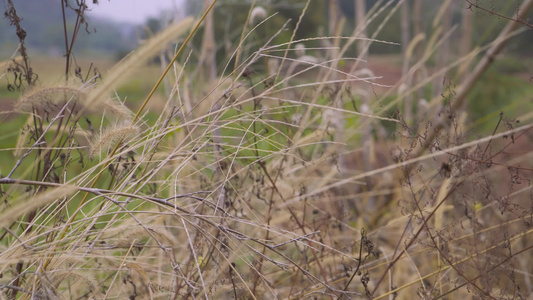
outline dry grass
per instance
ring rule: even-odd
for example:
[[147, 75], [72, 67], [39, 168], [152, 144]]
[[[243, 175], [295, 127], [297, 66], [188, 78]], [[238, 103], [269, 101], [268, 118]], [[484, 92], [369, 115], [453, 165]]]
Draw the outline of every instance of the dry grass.
[[[532, 168], [529, 155], [530, 115], [519, 116], [519, 122], [502, 114], [494, 123], [494, 134], [483, 138], [469, 131], [466, 110], [454, 104], [455, 89], [452, 85], [423, 110], [419, 107], [413, 120], [403, 120], [402, 101], [443, 73], [442, 69], [416, 83], [405, 77], [378, 96], [376, 78], [368, 72], [360, 72], [357, 61], [348, 65], [354, 70], [339, 70], [338, 63], [351, 39], [322, 38], [341, 47], [319, 49], [316, 61], [298, 60], [291, 49], [302, 40], [274, 46], [267, 36], [261, 45], [247, 46], [249, 36], [244, 34], [233, 55], [245, 48], [252, 54], [237, 61], [233, 70], [221, 75], [212, 83], [206, 85], [185, 51], [170, 69], [170, 87], [158, 119], [147, 121], [141, 109], [116, 116], [122, 100], [110, 96], [117, 77], [134, 74], [138, 60], [121, 62], [113, 76], [79, 85], [74, 93], [63, 86], [30, 89], [20, 98], [29, 117], [12, 170], [0, 178], [2, 201], [0, 241], [0, 295], [5, 298], [187, 299], [191, 298], [236, 299], [331, 299], [386, 298], [394, 299], [485, 298], [523, 299], [532, 291], [529, 236], [532, 222], [530, 180]], [[268, 61], [281, 60], [285, 66], [268, 75], [249, 71]], [[146, 60], [161, 51], [148, 47], [136, 54]], [[427, 54], [438, 49], [440, 43], [428, 43]], [[429, 57], [422, 57], [412, 70], [424, 65]], [[457, 64], [451, 61], [446, 70]]]

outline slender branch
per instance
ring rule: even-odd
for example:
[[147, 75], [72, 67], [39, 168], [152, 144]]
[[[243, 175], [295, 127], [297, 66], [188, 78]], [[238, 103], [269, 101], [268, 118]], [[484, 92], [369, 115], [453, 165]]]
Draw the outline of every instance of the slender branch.
[[[513, 33], [521, 23], [518, 22], [513, 19], [510, 19], [507, 25], [501, 32], [495, 41], [469, 76], [464, 81], [451, 105], [451, 110], [453, 111], [461, 108], [464, 104], [469, 93], [484, 73], [494, 61], [496, 57], [503, 49], [506, 43]], [[428, 137], [426, 146], [421, 148], [415, 155], [417, 157], [427, 149], [437, 137], [442, 129], [445, 127], [445, 121], [442, 121], [435, 124], [435, 127]], [[525, 0], [517, 11], [517, 19], [523, 18], [533, 6], [533, 0]]]
[[68, 39], [68, 31], [67, 27], [66, 20], [65, 6], [69, 3], [65, 1], [67, 0], [62, 0], [61, 3], [62, 14], [63, 26], [64, 37], [65, 47], [66, 52], [65, 55], [66, 62], [65, 67], [65, 77], [67, 81], [68, 79], [68, 75], [70, 67], [70, 49]]
[[6, 11], [4, 15], [10, 20], [10, 23], [16, 27], [16, 33], [19, 40], [19, 51], [21, 55], [24, 65], [24, 74], [21, 75], [25, 77], [26, 82], [29, 86], [33, 85], [34, 81], [34, 77], [36, 76], [33, 72], [33, 70], [30, 66], [29, 59], [26, 48], [25, 44], [25, 40], [27, 33], [20, 23], [22, 19], [18, 16], [16, 10], [12, 1], [8, 0], [7, 5]]
[[508, 17], [506, 16], [489, 9], [483, 7], [475, 3], [470, 0], [466, 0], [466, 2], [470, 5], [466, 8], [472, 10], [472, 7], [474, 7], [481, 10], [486, 12], [492, 15], [499, 16], [497, 17], [501, 18], [521, 24], [528, 27], [533, 28], [533, 24], [528, 22], [529, 21], [525, 21], [519, 17], [518, 18], [519, 11], [517, 11], [517, 18]]

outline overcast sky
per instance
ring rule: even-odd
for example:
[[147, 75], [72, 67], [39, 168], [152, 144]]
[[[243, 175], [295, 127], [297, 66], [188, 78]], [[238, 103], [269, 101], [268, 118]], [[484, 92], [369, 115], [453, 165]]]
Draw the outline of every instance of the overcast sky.
[[93, 5], [91, 0], [87, 2], [91, 11], [89, 15], [92, 15], [109, 18], [121, 22], [126, 22], [138, 24], [144, 23], [147, 18], [157, 16], [160, 11], [171, 9], [180, 9], [183, 0], [99, 0], [99, 5]]

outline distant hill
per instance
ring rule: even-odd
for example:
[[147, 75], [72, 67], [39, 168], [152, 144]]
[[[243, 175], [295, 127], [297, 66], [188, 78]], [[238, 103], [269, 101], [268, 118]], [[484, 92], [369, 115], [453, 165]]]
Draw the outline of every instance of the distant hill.
[[[56, 0], [16, 0], [14, 4], [18, 15], [22, 20], [21, 24], [27, 33], [26, 42], [31, 54], [43, 54], [55, 56], [60, 56], [64, 54], [65, 48], [62, 13], [60, 2]], [[97, 53], [114, 58], [117, 53], [132, 50], [136, 45], [135, 26], [130, 24], [120, 24], [107, 20], [92, 17], [89, 11], [86, 15], [87, 27], [83, 26], [75, 43], [74, 53], [79, 56], [90, 53]], [[15, 51], [18, 44], [14, 26], [10, 26], [8, 19], [4, 17], [0, 22], [0, 54], [4, 60]], [[76, 13], [70, 9], [66, 9], [67, 23], [70, 38], [76, 18]]]

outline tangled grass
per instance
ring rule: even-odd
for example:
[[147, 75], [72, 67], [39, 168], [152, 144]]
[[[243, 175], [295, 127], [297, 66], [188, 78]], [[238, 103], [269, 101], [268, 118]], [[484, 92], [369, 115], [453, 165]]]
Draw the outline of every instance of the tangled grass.
[[[419, 86], [429, 85], [443, 70], [415, 84], [406, 76], [380, 96], [374, 92], [376, 78], [370, 70], [358, 72], [364, 62], [354, 58], [347, 71], [338, 65], [352, 42], [382, 43], [374, 38], [358, 39], [358, 31], [346, 39], [318, 38], [343, 47], [320, 47], [314, 59], [296, 57], [291, 51], [307, 39], [274, 46], [271, 38], [258, 48], [248, 47], [245, 33], [234, 51], [235, 67], [208, 85], [185, 55], [168, 64], [170, 89], [158, 120], [149, 120], [142, 114], [156, 87], [135, 114], [109, 93], [140, 61], [160, 52], [163, 43], [178, 40], [179, 55], [189, 39], [178, 38], [193, 26], [190, 19], [163, 32], [100, 80], [90, 80], [77, 87], [62, 85], [32, 88], [21, 95], [19, 108], [30, 117], [20, 136], [12, 171], [0, 178], [2, 197], [0, 248], [1, 297], [43, 299], [74, 298], [187, 299], [191, 298], [236, 299], [350, 299], [367, 298], [430, 299], [468, 297], [518, 299], [532, 293], [529, 234], [532, 230], [532, 195], [530, 187], [530, 114], [514, 119], [501, 113], [492, 134], [482, 138], [468, 130], [467, 112], [456, 103], [466, 87], [451, 87], [425, 107], [419, 106], [413, 119], [403, 120], [402, 101]], [[442, 45], [435, 38], [412, 71], [425, 64], [430, 54]], [[278, 65], [271, 74], [252, 71], [257, 65]], [[252, 54], [247, 58], [239, 60], [245, 46]], [[375, 10], [370, 20], [384, 10]]]

